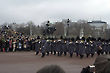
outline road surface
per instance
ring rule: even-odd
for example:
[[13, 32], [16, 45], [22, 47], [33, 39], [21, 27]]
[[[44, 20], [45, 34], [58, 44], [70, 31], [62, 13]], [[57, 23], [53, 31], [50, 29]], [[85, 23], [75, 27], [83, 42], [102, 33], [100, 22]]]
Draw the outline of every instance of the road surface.
[[79, 72], [83, 69], [82, 68], [93, 64], [97, 56], [96, 55], [92, 58], [90, 57], [88, 58], [84, 57], [83, 59], [79, 59], [81, 58], [75, 56], [75, 55], [71, 58], [68, 56], [62, 56], [60, 57], [52, 55], [48, 56], [47, 56], [43, 58], [39, 57], [42, 55], [40, 53], [37, 57], [35, 54], [35, 52], [16, 52], [12, 53], [14, 52], [2, 53], [0, 51], [0, 73], [36, 73], [38, 70], [47, 65], [49, 65], [53, 64], [54, 65], [58, 65], [64, 69], [66, 73], [81, 73]]

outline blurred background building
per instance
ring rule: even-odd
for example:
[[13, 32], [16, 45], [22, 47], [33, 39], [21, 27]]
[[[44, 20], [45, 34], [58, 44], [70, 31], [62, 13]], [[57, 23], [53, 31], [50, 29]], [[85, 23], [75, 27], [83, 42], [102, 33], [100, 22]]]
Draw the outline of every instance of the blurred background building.
[[106, 34], [107, 36], [106, 31], [108, 26], [107, 22], [101, 21], [92, 21], [87, 23], [90, 25], [93, 32], [91, 36], [96, 37], [96, 38], [99, 37], [106, 38]]

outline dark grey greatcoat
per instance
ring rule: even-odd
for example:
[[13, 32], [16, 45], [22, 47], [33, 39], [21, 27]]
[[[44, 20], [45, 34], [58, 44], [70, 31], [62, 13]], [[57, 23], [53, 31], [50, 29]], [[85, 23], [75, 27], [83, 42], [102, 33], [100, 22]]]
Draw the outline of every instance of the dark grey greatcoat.
[[86, 43], [85, 52], [86, 54], [90, 54], [91, 52], [91, 46], [89, 42]]
[[72, 41], [72, 43], [70, 43], [68, 47], [68, 51], [69, 53], [73, 53], [75, 50], [75, 45]]
[[35, 44], [35, 48], [36, 52], [39, 52], [41, 47], [41, 42], [37, 41]]
[[80, 55], [84, 55], [85, 53], [85, 44], [84, 43], [80, 43], [79, 45], [79, 49], [78, 54]]

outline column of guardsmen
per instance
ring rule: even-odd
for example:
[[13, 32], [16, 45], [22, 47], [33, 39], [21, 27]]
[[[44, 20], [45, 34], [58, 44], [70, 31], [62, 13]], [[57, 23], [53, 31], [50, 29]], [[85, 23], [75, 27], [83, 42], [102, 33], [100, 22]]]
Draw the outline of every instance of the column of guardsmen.
[[80, 56], [80, 58], [83, 58], [84, 56], [89, 57], [89, 56], [93, 57], [96, 52], [98, 55], [103, 54], [110, 54], [110, 40], [105, 40], [100, 38], [96, 40], [95, 38], [88, 38], [85, 40], [84, 36], [82, 39], [78, 39], [78, 37], [75, 41], [74, 38], [68, 39], [48, 39], [36, 40], [35, 46], [36, 54], [37, 56], [40, 52], [42, 54], [41, 58], [42, 57], [46, 56], [44, 55], [49, 56], [49, 54], [52, 54], [60, 56], [64, 55], [65, 57], [68, 53], [71, 58], [73, 55]]

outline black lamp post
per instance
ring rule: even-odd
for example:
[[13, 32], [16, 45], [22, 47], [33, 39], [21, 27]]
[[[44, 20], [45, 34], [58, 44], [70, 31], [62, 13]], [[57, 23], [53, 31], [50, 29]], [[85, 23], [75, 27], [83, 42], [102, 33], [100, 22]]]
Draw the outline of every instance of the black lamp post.
[[67, 37], [69, 34], [69, 27], [70, 19], [68, 19], [67, 22]]

